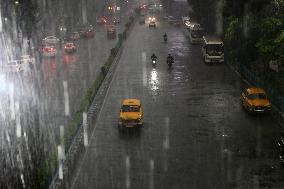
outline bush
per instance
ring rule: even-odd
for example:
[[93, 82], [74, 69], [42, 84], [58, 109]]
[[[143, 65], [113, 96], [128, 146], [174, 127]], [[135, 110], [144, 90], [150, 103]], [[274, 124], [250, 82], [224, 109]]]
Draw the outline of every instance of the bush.
[[118, 37], [119, 41], [123, 40], [123, 34], [121, 33], [117, 35], [119, 36]]
[[114, 56], [117, 54], [118, 49], [116, 48], [112, 48], [111, 51], [111, 55]]

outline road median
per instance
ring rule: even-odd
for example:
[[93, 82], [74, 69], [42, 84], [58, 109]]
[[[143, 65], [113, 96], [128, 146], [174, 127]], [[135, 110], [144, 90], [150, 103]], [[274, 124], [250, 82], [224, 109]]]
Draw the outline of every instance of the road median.
[[[118, 34], [118, 39], [116, 46], [110, 50], [110, 54], [103, 66], [100, 68], [100, 72], [87, 91], [80, 105], [79, 110], [75, 114], [72, 119], [65, 127], [64, 135], [61, 142], [65, 147], [66, 156], [62, 158], [57, 158], [60, 157], [56, 150], [44, 161], [36, 176], [35, 188], [43, 188], [56, 189], [71, 188], [71, 185], [74, 174], [77, 167], [76, 164], [81, 158], [87, 147], [88, 139], [85, 138], [92, 133], [99, 112], [104, 98], [117, 64], [118, 63], [123, 50], [123, 44], [130, 33], [138, 14], [133, 15], [129, 19], [122, 34]], [[85, 113], [87, 118], [85, 125], [83, 124], [84, 120], [83, 119]]]

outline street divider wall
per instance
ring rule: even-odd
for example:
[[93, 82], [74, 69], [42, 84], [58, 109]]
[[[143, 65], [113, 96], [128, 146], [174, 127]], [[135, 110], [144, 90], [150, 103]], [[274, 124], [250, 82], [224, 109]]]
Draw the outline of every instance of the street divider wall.
[[123, 43], [127, 38], [135, 22], [137, 16], [139, 16], [139, 12], [136, 10], [134, 15], [129, 17], [129, 21], [125, 25], [124, 31], [120, 34], [118, 34], [118, 41], [115, 47], [110, 50], [110, 54], [108, 58], [102, 67], [99, 74], [85, 94], [80, 106], [79, 110], [74, 115], [72, 120], [65, 128], [64, 136], [61, 142], [63, 142], [65, 146], [66, 158], [62, 160], [63, 166], [63, 179], [59, 179], [59, 170], [58, 172], [59, 163], [57, 149], [43, 162], [36, 175], [35, 183], [33, 188], [40, 189], [38, 188], [61, 189], [67, 189], [71, 188], [70, 183], [72, 183], [73, 174], [76, 169], [76, 165], [85, 150], [84, 143], [83, 129], [82, 124], [83, 120], [82, 116], [84, 112], [87, 112], [88, 122], [88, 133], [91, 133], [94, 128], [93, 127], [99, 111], [102, 105], [102, 102], [115, 69], [123, 50]]

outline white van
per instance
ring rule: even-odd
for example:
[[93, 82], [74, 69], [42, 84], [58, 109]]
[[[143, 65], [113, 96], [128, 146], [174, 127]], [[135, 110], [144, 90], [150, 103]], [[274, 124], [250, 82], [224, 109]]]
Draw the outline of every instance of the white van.
[[200, 25], [197, 25], [193, 26], [188, 29], [189, 35], [190, 44], [191, 43], [196, 44], [204, 42], [203, 41], [203, 35], [204, 33], [203, 28], [200, 27]]
[[218, 63], [223, 63], [224, 61], [224, 46], [223, 41], [219, 38], [210, 36], [203, 37], [204, 43], [204, 44], [202, 48], [202, 52], [205, 64], [206, 63], [213, 63], [217, 62]]

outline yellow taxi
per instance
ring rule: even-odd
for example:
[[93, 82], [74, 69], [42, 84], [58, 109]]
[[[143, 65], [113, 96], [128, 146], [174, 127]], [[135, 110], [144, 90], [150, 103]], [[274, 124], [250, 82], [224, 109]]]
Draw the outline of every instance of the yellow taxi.
[[125, 99], [124, 101], [123, 99], [122, 105], [120, 111], [118, 127], [121, 130], [128, 128], [141, 128], [143, 125], [143, 109], [141, 103], [141, 101], [137, 99]]
[[246, 110], [252, 113], [262, 113], [267, 112], [271, 110], [271, 103], [268, 98], [265, 91], [261, 88], [253, 87], [249, 88], [248, 88], [244, 91], [242, 93], [240, 98], [243, 106]]

